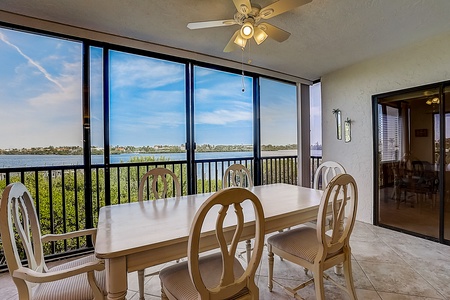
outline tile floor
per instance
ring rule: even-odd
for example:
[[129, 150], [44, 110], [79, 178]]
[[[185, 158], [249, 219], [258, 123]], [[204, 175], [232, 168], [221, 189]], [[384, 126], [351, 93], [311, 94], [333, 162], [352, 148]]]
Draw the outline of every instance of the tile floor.
[[[357, 221], [351, 239], [352, 253], [353, 257], [352, 264], [355, 284], [359, 300], [415, 300], [450, 299], [450, 247]], [[289, 262], [276, 259], [274, 273], [279, 282], [295, 285], [304, 281], [306, 276], [301, 268]], [[277, 299], [294, 299], [288, 295], [277, 284], [271, 293], [267, 288], [267, 252], [265, 251], [256, 279], [260, 289], [260, 300]], [[17, 299], [15, 287], [7, 273], [2, 273], [0, 277], [0, 299]], [[159, 299], [160, 289], [158, 276], [146, 277], [145, 291], [147, 300]], [[348, 299], [346, 294], [329, 282], [325, 282], [326, 299]], [[131, 273], [129, 277], [129, 289], [127, 299], [138, 300], [137, 273]], [[299, 292], [305, 300], [314, 299], [314, 287], [311, 285]], [[343, 282], [343, 278], [334, 274], [330, 269], [328, 272], [335, 280]], [[151, 272], [152, 268], [146, 270]]]

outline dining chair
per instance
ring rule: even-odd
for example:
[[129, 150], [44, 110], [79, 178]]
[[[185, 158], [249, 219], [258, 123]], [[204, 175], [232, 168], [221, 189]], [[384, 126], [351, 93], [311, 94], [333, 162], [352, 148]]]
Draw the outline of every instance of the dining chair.
[[[314, 175], [313, 184], [313, 188], [316, 189], [325, 190], [330, 181], [338, 174], [345, 174], [346, 172], [345, 168], [339, 163], [334, 161], [325, 161], [320, 164], [317, 169]], [[331, 221], [332, 221], [330, 217], [327, 217], [326, 230], [331, 230]], [[310, 222], [314, 225], [317, 221], [317, 220]]]
[[[161, 199], [166, 198], [171, 195], [176, 196], [181, 196], [181, 186], [179, 181], [176, 175], [170, 170], [166, 168], [155, 168], [150, 170], [142, 176], [139, 184], [138, 193], [138, 201], [143, 201], [147, 199]], [[148, 191], [144, 199], [144, 190], [146, 186], [146, 183], [148, 183]], [[174, 194], [170, 194], [173, 193], [171, 186], [174, 190]]]
[[[225, 170], [222, 182], [222, 188], [233, 187], [244, 187], [249, 188], [253, 187], [253, 183], [250, 171], [249, 172], [248, 168], [241, 164], [232, 164]], [[238, 257], [243, 257], [244, 254], [246, 254], [247, 263], [250, 260], [251, 252], [252, 251], [251, 246], [251, 240], [246, 240], [246, 250], [244, 251], [238, 252]]]
[[[179, 181], [176, 175], [171, 170], [164, 168], [154, 168], [145, 173], [141, 179], [138, 190], [138, 201], [144, 201], [144, 195], [145, 187], [148, 186], [148, 190], [146, 194], [149, 199], [161, 199], [166, 198], [172, 194], [174, 190], [174, 196], [181, 196], [181, 186]], [[145, 277], [152, 276], [157, 274], [160, 272], [156, 272], [145, 274], [145, 269], [138, 270], [138, 272], [139, 299], [144, 300], [144, 281]]]
[[339, 174], [343, 174], [347, 172], [346, 171], [344, 167], [339, 163], [334, 161], [325, 161], [320, 164], [317, 169], [314, 175], [313, 184], [313, 188], [316, 189], [325, 190], [326, 187], [333, 177], [334, 177]]
[[233, 187], [245, 187], [249, 188], [253, 187], [253, 183], [251, 174], [248, 168], [241, 164], [232, 164], [225, 170], [222, 182], [222, 188]]
[[[89, 229], [61, 234], [55, 234], [41, 235], [41, 230], [33, 199], [24, 184], [17, 182], [8, 185], [3, 192], [0, 201], [0, 231], [2, 239], [3, 249], [9, 271], [17, 288], [19, 299], [47, 300], [68, 299], [74, 300], [105, 299], [106, 291], [105, 285], [106, 280], [104, 262], [95, 258], [94, 254], [80, 258], [50, 268], [45, 264], [43, 244], [51, 242], [85, 236], [91, 236], [95, 244], [96, 229]], [[23, 262], [24, 257], [27, 263]]]
[[[352, 277], [350, 238], [355, 222], [358, 199], [357, 185], [353, 177], [348, 174], [339, 174], [330, 181], [321, 199], [318, 215], [318, 224], [315, 228], [304, 226], [270, 236], [267, 240], [268, 248], [268, 287], [271, 292], [275, 283], [281, 285], [291, 296], [296, 297], [298, 290], [312, 283], [315, 284], [316, 299], [320, 300], [325, 299], [324, 286], [324, 277], [347, 292], [352, 300], [357, 298]], [[284, 286], [273, 278], [274, 253], [289, 261], [311, 270], [314, 277], [294, 288]], [[346, 287], [341, 286], [323, 272], [339, 263], [343, 264]], [[326, 231], [327, 216], [331, 213], [333, 220], [331, 232]], [[343, 229], [339, 228], [343, 223]]]
[[[212, 300], [235, 299], [259, 299], [259, 290], [255, 282], [255, 274], [261, 259], [264, 242], [264, 214], [262, 206], [257, 196], [247, 189], [236, 187], [231, 187], [216, 192], [203, 203], [195, 214], [190, 230], [188, 242], [188, 260], [168, 267], [161, 270], [159, 275], [161, 282], [162, 299], [208, 299]], [[238, 243], [244, 231], [244, 225], [246, 216], [254, 216], [253, 223], [255, 244], [250, 258], [245, 269], [235, 256]], [[221, 251], [200, 257], [201, 246], [218, 247]], [[205, 236], [205, 232], [214, 232], [215, 236]], [[215, 222], [212, 215], [217, 214]], [[235, 221], [230, 223], [230, 219]]]

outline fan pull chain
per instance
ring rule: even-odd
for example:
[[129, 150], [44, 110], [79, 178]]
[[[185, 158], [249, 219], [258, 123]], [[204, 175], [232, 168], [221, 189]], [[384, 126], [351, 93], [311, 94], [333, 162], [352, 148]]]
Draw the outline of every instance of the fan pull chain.
[[241, 59], [241, 65], [242, 75], [241, 79], [242, 85], [242, 92], [245, 92], [245, 88], [244, 75], [244, 69], [243, 65], [244, 55], [244, 49], [246, 48], [242, 47], [241, 50], [242, 48]]

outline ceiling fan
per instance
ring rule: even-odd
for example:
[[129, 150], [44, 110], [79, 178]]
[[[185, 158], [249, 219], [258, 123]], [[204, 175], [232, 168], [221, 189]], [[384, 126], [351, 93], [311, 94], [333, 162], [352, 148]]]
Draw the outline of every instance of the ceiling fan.
[[197, 29], [235, 25], [239, 25], [242, 27], [235, 32], [224, 49], [223, 52], [230, 52], [240, 48], [244, 48], [248, 39], [253, 38], [258, 45], [265, 41], [267, 36], [281, 43], [290, 37], [290, 33], [266, 22], [259, 22], [262, 20], [266, 20], [295, 8], [307, 4], [313, 0], [280, 0], [269, 5], [263, 8], [256, 4], [251, 4], [250, 0], [233, 0], [235, 6], [237, 10], [232, 19], [210, 21], [196, 22], [190, 23], [186, 26], [190, 29]]

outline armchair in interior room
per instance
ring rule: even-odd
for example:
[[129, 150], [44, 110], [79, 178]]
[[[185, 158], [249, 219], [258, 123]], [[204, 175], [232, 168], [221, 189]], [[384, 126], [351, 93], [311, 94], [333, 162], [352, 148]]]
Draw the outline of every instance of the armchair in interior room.
[[[80, 258], [49, 268], [44, 259], [44, 243], [70, 239], [80, 237], [91, 236], [95, 245], [96, 229], [89, 229], [61, 234], [55, 234], [41, 235], [41, 229], [33, 198], [24, 184], [17, 182], [8, 185], [3, 192], [0, 202], [0, 231], [4, 253], [9, 271], [18, 290], [19, 299], [37, 299], [48, 300], [71, 299], [78, 300], [105, 299], [106, 291], [106, 280], [104, 262], [96, 258], [93, 254]], [[26, 259], [26, 265], [22, 260]]]
[[[175, 196], [181, 196], [181, 186], [179, 181], [175, 173], [168, 169], [164, 168], [156, 168], [150, 170], [142, 176], [139, 186], [138, 191], [138, 201], [143, 201], [146, 199], [163, 199], [168, 197], [172, 195]], [[139, 299], [141, 300], [145, 299], [144, 296], [144, 278], [150, 276], [158, 274], [160, 272], [153, 272], [145, 275], [145, 270], [138, 270]]]
[[397, 209], [399, 209], [401, 203], [410, 201], [410, 206], [413, 207], [417, 204], [421, 204], [427, 198], [431, 199], [431, 205], [434, 207], [436, 201], [439, 184], [438, 170], [437, 167], [429, 162], [411, 158], [409, 155], [405, 155], [402, 160], [393, 166], [394, 182], [394, 187], [392, 197], [396, 202]]

